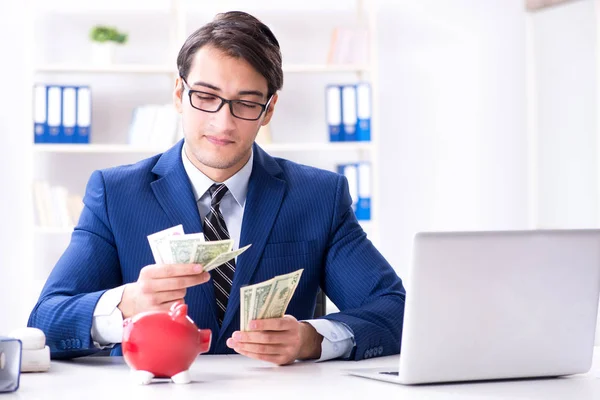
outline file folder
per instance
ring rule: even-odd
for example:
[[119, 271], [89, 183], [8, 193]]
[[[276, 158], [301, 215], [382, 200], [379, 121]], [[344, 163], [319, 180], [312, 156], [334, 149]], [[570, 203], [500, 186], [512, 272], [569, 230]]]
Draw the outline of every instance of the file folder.
[[47, 86], [47, 116], [48, 134], [45, 141], [47, 143], [59, 143], [60, 139], [62, 123], [62, 117], [61, 113], [62, 105], [62, 90], [60, 86]]
[[358, 220], [371, 220], [371, 167], [370, 163], [364, 162], [358, 163], [358, 201], [356, 215]]
[[45, 85], [38, 84], [34, 86], [33, 95], [33, 104], [34, 134], [34, 143], [44, 143], [46, 139], [48, 127], [47, 126], [47, 90]]
[[357, 91], [355, 85], [344, 85], [342, 88], [342, 123], [343, 131], [342, 136], [344, 141], [356, 141], [357, 113]]
[[337, 85], [329, 85], [326, 89], [326, 110], [329, 139], [332, 142], [343, 141], [342, 132], [342, 100], [341, 87]]
[[87, 144], [90, 143], [91, 127], [91, 92], [89, 86], [78, 87], [77, 94], [76, 129], [75, 142]]
[[63, 133], [60, 137], [61, 143], [75, 143], [76, 124], [77, 102], [77, 87], [62, 87], [62, 128]]
[[357, 122], [356, 137], [358, 141], [371, 141], [371, 89], [369, 83], [364, 82], [357, 84]]

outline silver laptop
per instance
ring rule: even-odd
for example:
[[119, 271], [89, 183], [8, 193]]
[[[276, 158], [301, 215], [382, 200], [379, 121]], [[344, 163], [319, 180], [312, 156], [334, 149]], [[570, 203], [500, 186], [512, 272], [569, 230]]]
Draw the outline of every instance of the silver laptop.
[[399, 367], [397, 371], [365, 370], [348, 371], [353, 375], [404, 384], [410, 384], [557, 376], [587, 372], [591, 368], [600, 288], [600, 230], [557, 230], [551, 231], [420, 233], [415, 237], [411, 270], [409, 275]]

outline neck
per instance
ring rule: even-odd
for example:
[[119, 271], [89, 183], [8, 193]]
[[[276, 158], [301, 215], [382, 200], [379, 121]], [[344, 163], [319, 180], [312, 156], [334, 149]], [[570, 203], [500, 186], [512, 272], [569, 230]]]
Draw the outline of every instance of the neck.
[[210, 167], [201, 163], [194, 157], [189, 156], [190, 152], [188, 151], [187, 146], [184, 145], [184, 151], [186, 156], [191, 163], [201, 172], [206, 176], [213, 181], [218, 183], [222, 183], [234, 175], [242, 169], [246, 164], [250, 158], [250, 153], [239, 162], [231, 167], [222, 169]]

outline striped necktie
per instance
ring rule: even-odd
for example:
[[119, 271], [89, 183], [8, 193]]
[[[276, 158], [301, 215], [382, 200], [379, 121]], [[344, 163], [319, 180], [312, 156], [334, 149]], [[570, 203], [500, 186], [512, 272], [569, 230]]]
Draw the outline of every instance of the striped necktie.
[[[223, 216], [220, 210], [220, 203], [224, 196], [228, 190], [227, 186], [223, 184], [213, 184], [208, 190], [211, 197], [211, 205], [209, 213], [205, 217], [203, 225], [204, 236], [207, 241], [222, 240], [230, 238]], [[234, 259], [212, 270], [211, 275], [214, 284], [218, 314], [219, 324], [222, 325], [232, 285], [232, 282], [235, 270], [235, 259]]]

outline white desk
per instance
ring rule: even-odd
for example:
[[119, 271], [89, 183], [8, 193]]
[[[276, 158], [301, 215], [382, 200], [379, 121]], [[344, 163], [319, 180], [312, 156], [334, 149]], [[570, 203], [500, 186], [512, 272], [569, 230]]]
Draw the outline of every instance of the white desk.
[[72, 361], [53, 361], [49, 373], [21, 374], [21, 386], [16, 393], [0, 395], [0, 400], [17, 399], [35, 400], [70, 399], [91, 399], [114, 400], [122, 398], [133, 399], [222, 399], [229, 398], [242, 400], [273, 398], [283, 400], [302, 398], [309, 400], [332, 399], [447, 399], [549, 399], [572, 400], [600, 399], [600, 349], [596, 349], [593, 369], [587, 374], [562, 378], [416, 386], [404, 386], [346, 375], [344, 369], [384, 367], [397, 370], [398, 356], [370, 359], [359, 362], [345, 361], [332, 361], [321, 363], [303, 362], [290, 366], [280, 367], [239, 356], [220, 356], [200, 355], [192, 368], [193, 382], [187, 385], [178, 385], [159, 380], [147, 386], [136, 385], [130, 378], [128, 367], [120, 357], [97, 357], [77, 359]]

